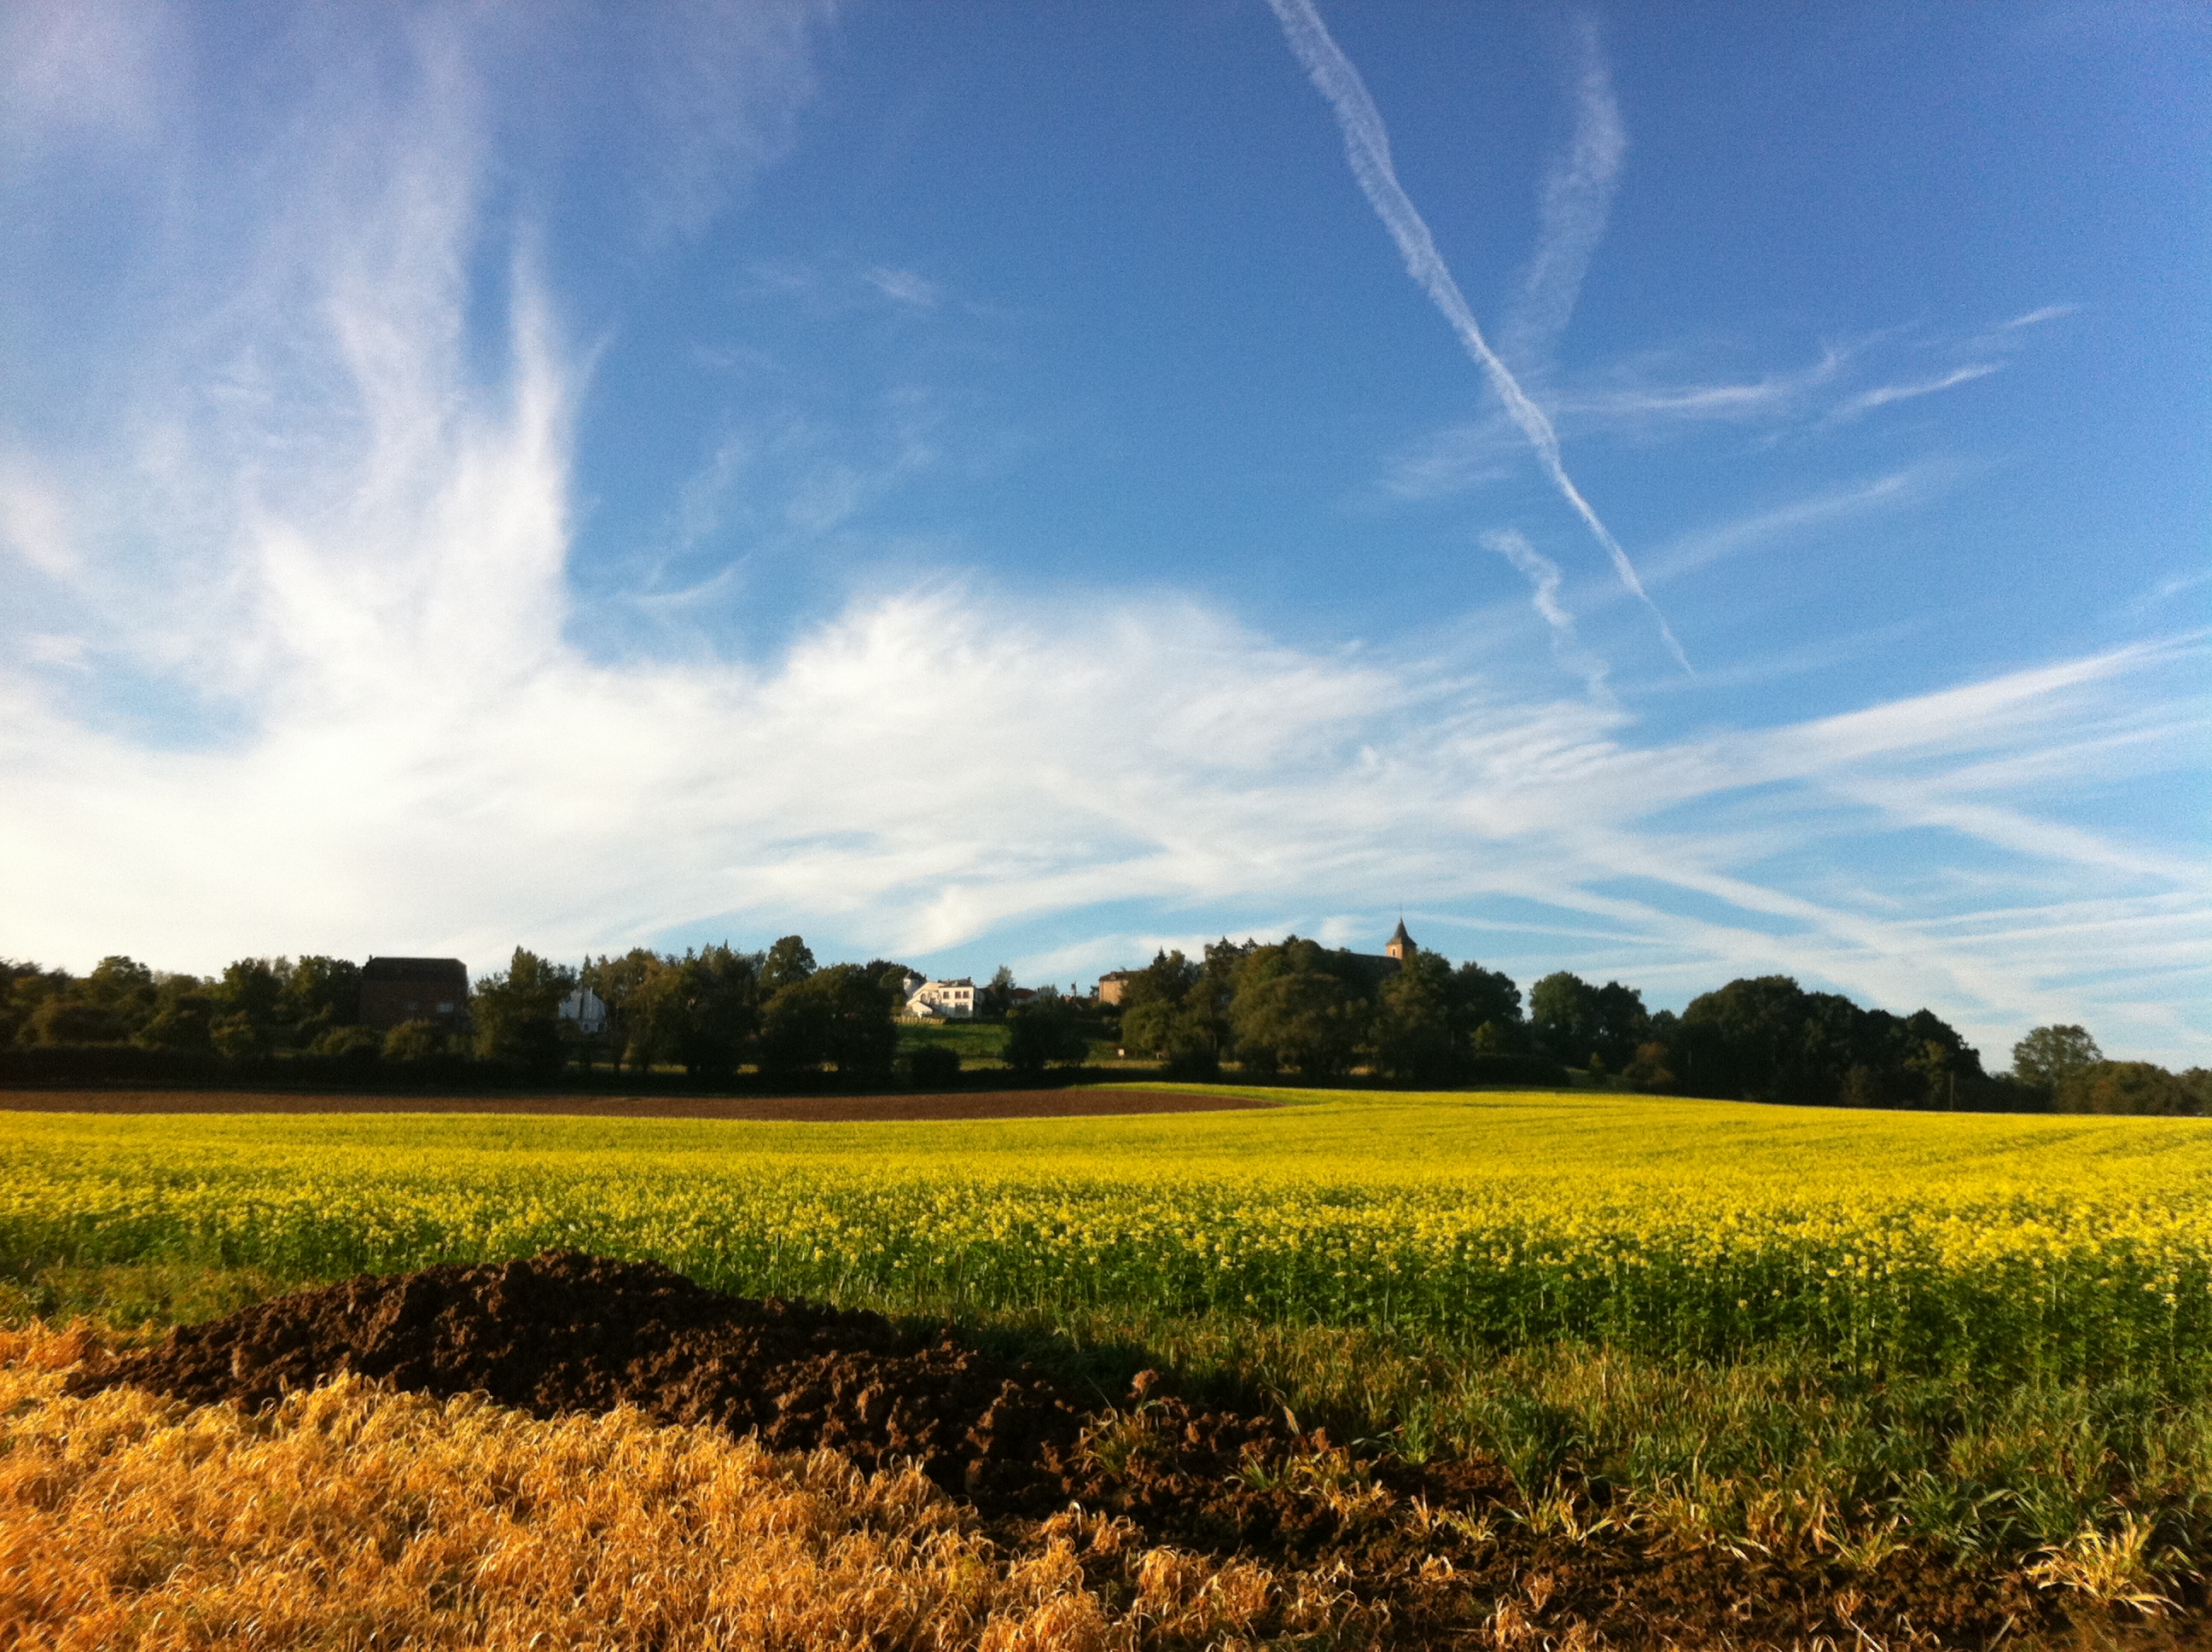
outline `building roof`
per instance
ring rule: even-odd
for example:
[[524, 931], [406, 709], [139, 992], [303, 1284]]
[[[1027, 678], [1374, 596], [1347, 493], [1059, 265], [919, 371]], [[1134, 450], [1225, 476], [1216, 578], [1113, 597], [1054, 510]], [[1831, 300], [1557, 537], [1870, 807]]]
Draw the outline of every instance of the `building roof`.
[[1389, 938], [1392, 944], [1414, 944], [1401, 917], [1392, 935]]
[[391, 957], [370, 957], [363, 965], [360, 979], [365, 983], [459, 983], [465, 993], [467, 979], [466, 966], [458, 958]]

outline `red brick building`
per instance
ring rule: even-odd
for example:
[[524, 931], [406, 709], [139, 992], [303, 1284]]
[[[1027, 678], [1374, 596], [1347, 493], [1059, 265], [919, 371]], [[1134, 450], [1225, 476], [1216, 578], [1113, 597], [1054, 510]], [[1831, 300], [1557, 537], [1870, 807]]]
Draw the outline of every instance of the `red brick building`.
[[470, 985], [465, 963], [454, 958], [372, 957], [363, 966], [361, 977], [360, 1020], [364, 1026], [385, 1031], [410, 1020], [428, 1020], [457, 1029], [468, 1022]]

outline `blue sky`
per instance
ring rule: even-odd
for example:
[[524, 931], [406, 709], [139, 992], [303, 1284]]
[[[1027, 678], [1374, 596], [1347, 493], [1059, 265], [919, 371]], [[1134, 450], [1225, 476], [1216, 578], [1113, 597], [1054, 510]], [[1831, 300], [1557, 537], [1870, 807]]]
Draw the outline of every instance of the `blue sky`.
[[1193, 4], [9, 8], [0, 46], [0, 950], [82, 969], [111, 950], [203, 971], [250, 951], [559, 953], [805, 932], [820, 954], [1068, 981], [1227, 932], [1377, 946], [1401, 908], [1422, 942], [1528, 979], [1565, 967], [1674, 1005], [1736, 975], [1780, 971], [1888, 1008], [1935, 1007], [1996, 1059], [2032, 1023], [2083, 1021], [2112, 1049], [2188, 1065], [2212, 1060], [2206, 652], [2212, 575], [2206, 396], [2212, 28], [2189, 6], [1498, 8]]

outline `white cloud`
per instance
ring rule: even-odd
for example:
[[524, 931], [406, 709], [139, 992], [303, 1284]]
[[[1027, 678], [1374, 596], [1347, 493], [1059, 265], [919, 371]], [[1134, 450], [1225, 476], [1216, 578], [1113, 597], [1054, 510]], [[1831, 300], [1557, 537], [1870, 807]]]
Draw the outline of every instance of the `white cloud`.
[[1856, 349], [1831, 346], [1808, 365], [1748, 380], [1656, 383], [1635, 362], [1613, 382], [1586, 388], [1561, 390], [1553, 399], [1560, 417], [1599, 427], [1617, 426], [1632, 429], [1656, 425], [1765, 420], [1790, 416], [1802, 410], [1817, 392], [1838, 380], [1850, 366]]
[[1567, 325], [1596, 247], [1602, 239], [1628, 142], [1595, 19], [1584, 15], [1576, 22], [1575, 129], [1570, 144], [1548, 169], [1542, 192], [1538, 242], [1501, 330], [1501, 354], [1517, 362], [1534, 362]]
[[1863, 481], [1826, 488], [1795, 500], [1693, 531], [1666, 544], [1649, 559], [1650, 581], [1656, 585], [1682, 577], [1729, 557], [1771, 544], [1805, 531], [1849, 519], [1878, 510], [1902, 508], [1926, 499], [1942, 478], [1941, 467], [1921, 465]]
[[92, 135], [136, 144], [156, 130], [165, 88], [155, 69], [168, 48], [166, 7], [115, 0], [19, 0], [0, 13], [0, 130], [9, 136], [8, 155], [19, 161], [32, 149]]
[[1557, 564], [1534, 550], [1518, 531], [1506, 530], [1485, 534], [1482, 543], [1505, 557], [1530, 583], [1532, 605], [1550, 632], [1553, 652], [1561, 665], [1582, 677], [1594, 700], [1607, 697], [1606, 665], [1583, 648], [1577, 635], [1574, 618], [1559, 598], [1563, 574]]
[[879, 266], [866, 272], [865, 279], [887, 297], [896, 302], [913, 307], [925, 309], [935, 307], [941, 301], [943, 294], [940, 286], [913, 271]]
[[1269, 0], [1291, 47], [1336, 117], [1352, 174], [1400, 251], [1407, 271], [1431, 299], [1491, 386], [1514, 425], [1522, 432], [1553, 486], [1607, 552], [1621, 585], [1647, 606], [1670, 653], [1686, 672], [1690, 664], [1662, 611], [1647, 594], [1629, 556], [1566, 471], [1554, 425], [1487, 343], [1425, 222], [1397, 179], [1385, 125], [1356, 68], [1336, 45], [1310, 0]]
[[2002, 372], [2002, 363], [1969, 363], [1931, 379], [1878, 386], [1853, 395], [1840, 404], [1833, 416], [1839, 419], [1848, 419], [1897, 402], [1936, 393]]
[[0, 544], [48, 577], [61, 580], [76, 573], [78, 562], [69, 524], [70, 513], [60, 489], [20, 457], [0, 453]]
[[684, 236], [698, 232], [763, 167], [783, 154], [793, 140], [797, 119], [814, 94], [812, 36], [836, 11], [831, 0], [665, 0], [655, 6], [613, 14], [625, 25], [629, 48], [609, 67], [623, 85], [623, 131], [632, 146], [634, 167], [644, 183], [639, 197], [647, 232]]
[[90, 648], [85, 638], [41, 633], [32, 633], [25, 635], [22, 641], [26, 658], [30, 663], [82, 671], [90, 669]]
[[[272, 951], [450, 951], [492, 965], [518, 940], [569, 956], [715, 924], [739, 941], [824, 926], [866, 953], [1003, 952], [1022, 933], [1097, 927], [1121, 935], [1384, 932], [1395, 907], [1450, 916], [1491, 960], [1575, 963], [1654, 986], [1784, 969], [1887, 1005], [1929, 1003], [1993, 1042], [2036, 1020], [2081, 1019], [2112, 1046], [2202, 1060], [2205, 993], [2188, 991], [2210, 916], [2203, 866], [2116, 833], [2085, 832], [2046, 807], [2054, 783], [2037, 756], [2072, 752], [2077, 771], [2150, 774], [2201, 769], [2203, 742], [2189, 711], [2197, 658], [2181, 645], [2063, 662], [1786, 727], [1659, 738], [1626, 710], [1507, 677], [1485, 659], [1387, 648], [1350, 653], [1284, 646], [1231, 615], [1169, 597], [1023, 603], [981, 584], [933, 580], [853, 598], [776, 659], [653, 658], [609, 665], [575, 645], [570, 548], [575, 412], [588, 379], [527, 258], [489, 303], [463, 273], [482, 261], [465, 45], [427, 44], [404, 90], [359, 90], [315, 148], [292, 156], [293, 198], [193, 298], [196, 325], [147, 334], [135, 402], [108, 452], [22, 456], [5, 521], [16, 545], [65, 576], [66, 617], [42, 614], [35, 635], [98, 638], [96, 682], [125, 676], [223, 707], [222, 738], [150, 744], [80, 696], [84, 675], [40, 669], [19, 616], [0, 651], [0, 948], [81, 968], [112, 950], [176, 969]], [[1883, 899], [1824, 886], [1808, 863], [1881, 863]], [[718, 454], [680, 527], [705, 537], [727, 506]], [[1056, 979], [1076, 967], [1077, 944], [1037, 944]], [[497, 348], [470, 333], [478, 307], [507, 315]]]

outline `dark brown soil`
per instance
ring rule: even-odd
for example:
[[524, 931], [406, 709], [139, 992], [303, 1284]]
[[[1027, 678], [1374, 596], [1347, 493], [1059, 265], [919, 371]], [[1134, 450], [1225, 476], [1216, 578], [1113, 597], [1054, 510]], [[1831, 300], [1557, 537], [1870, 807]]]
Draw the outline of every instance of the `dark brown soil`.
[[833, 1447], [865, 1468], [913, 1458], [1015, 1549], [1068, 1536], [1097, 1587], [1126, 1587], [1128, 1546], [1068, 1510], [1118, 1518], [1140, 1540], [1322, 1575], [1356, 1596], [1379, 1643], [1435, 1644], [1480, 1629], [1498, 1643], [1501, 1610], [1541, 1643], [1629, 1646], [1860, 1644], [1862, 1631], [1896, 1646], [1979, 1647], [2051, 1619], [2049, 1604], [2015, 1576], [1965, 1571], [1911, 1550], [1856, 1573], [1814, 1556], [1785, 1559], [1704, 1547], [1686, 1552], [1609, 1512], [1601, 1488], [1572, 1497], [1575, 1533], [1528, 1509], [1500, 1467], [1482, 1459], [1415, 1465], [1340, 1449], [1277, 1410], [1242, 1413], [1195, 1406], [1150, 1371], [1108, 1406], [1030, 1366], [993, 1359], [940, 1329], [917, 1331], [877, 1315], [715, 1293], [659, 1266], [552, 1252], [528, 1260], [354, 1280], [267, 1302], [89, 1366], [74, 1382], [80, 1394], [127, 1382], [197, 1402], [261, 1404], [345, 1370], [441, 1396], [475, 1391], [540, 1415], [604, 1411], [626, 1402], [665, 1421], [714, 1424], [783, 1449]]
[[1255, 1109], [1276, 1104], [1237, 1095], [1136, 1089], [1074, 1088], [888, 1095], [832, 1095], [787, 1097], [483, 1094], [439, 1096], [400, 1094], [171, 1090], [0, 1090], [0, 1110], [136, 1114], [487, 1114], [806, 1122], [911, 1121], [1133, 1115]]

